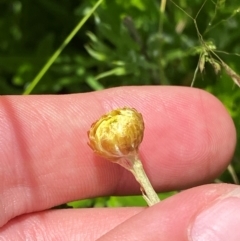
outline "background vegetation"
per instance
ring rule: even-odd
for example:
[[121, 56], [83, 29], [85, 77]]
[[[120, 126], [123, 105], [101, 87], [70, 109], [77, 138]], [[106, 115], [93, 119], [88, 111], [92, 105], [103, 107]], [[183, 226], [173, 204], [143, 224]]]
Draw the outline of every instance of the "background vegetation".
[[[239, 63], [240, 59], [240, 4], [236, 1], [225, 2], [224, 0], [194, 0], [165, 1], [149, 0], [99, 0], [100, 5], [71, 40], [59, 49], [69, 34], [90, 11], [97, 1], [89, 0], [39, 0], [35, 1], [25, 0], [0, 0], [0, 94], [4, 95], [9, 94], [63, 94], [93, 91], [116, 86], [137, 85], [179, 85], [199, 87], [212, 93], [224, 103], [235, 122], [238, 134], [239, 144], [240, 120], [240, 88], [233, 82], [240, 83], [240, 79], [236, 73], [240, 73]], [[142, 199], [125, 197], [124, 198], [106, 197], [71, 203], [73, 207], [104, 206], [142, 205]], [[240, 147], [238, 143], [232, 164], [237, 176], [240, 176]], [[231, 172], [227, 171], [218, 179], [225, 182], [233, 182]], [[51, 66], [49, 60], [56, 50], [62, 51]], [[42, 77], [38, 73], [47, 62], [50, 67]], [[37, 79], [31, 90], [29, 88], [37, 75]]]

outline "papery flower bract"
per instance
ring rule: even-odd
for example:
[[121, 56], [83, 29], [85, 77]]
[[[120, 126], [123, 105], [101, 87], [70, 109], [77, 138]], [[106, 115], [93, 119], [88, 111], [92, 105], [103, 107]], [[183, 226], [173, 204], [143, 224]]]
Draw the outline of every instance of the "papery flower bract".
[[140, 143], [142, 142], [144, 130], [144, 124], [142, 116], [136, 109], [132, 108], [124, 107], [112, 111], [107, 114], [102, 116], [100, 119], [93, 123], [88, 133], [89, 141], [89, 146], [98, 154], [110, 160], [115, 161], [119, 159], [119, 158], [133, 156], [137, 154]]

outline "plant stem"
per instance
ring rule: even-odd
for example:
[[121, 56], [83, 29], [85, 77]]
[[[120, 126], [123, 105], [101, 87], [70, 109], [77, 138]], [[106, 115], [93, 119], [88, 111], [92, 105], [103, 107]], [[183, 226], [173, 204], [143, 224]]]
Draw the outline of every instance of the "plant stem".
[[96, 3], [90, 10], [80, 21], [77, 25], [66, 38], [61, 45], [53, 54], [45, 64], [34, 79], [32, 80], [23, 93], [23, 95], [27, 95], [31, 93], [40, 80], [45, 74], [61, 53], [62, 51], [68, 44], [81, 28], [90, 17], [95, 11], [102, 2], [104, 0], [98, 0]]
[[132, 172], [136, 179], [140, 184], [143, 197], [149, 206], [151, 206], [159, 202], [160, 202], [160, 200], [157, 194], [154, 190], [144, 170], [142, 163], [139, 158], [136, 158], [133, 162], [132, 168], [131, 172]]
[[154, 190], [144, 170], [142, 163], [137, 154], [136, 155], [129, 157], [121, 159], [117, 162], [118, 164], [122, 166], [128, 170], [132, 173], [139, 184], [140, 184], [141, 188], [142, 195], [145, 201], [147, 202], [148, 206], [151, 206], [159, 202], [160, 202], [160, 200], [157, 194]]

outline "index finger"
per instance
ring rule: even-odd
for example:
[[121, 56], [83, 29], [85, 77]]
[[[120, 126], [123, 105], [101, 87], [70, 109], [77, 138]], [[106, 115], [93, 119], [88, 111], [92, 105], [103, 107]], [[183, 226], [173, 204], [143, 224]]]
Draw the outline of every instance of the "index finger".
[[161, 191], [184, 188], [211, 180], [222, 172], [228, 164], [234, 149], [236, 137], [233, 122], [220, 102], [214, 97], [203, 91], [196, 89], [173, 87], [123, 87], [93, 93], [59, 96], [15, 96], [1, 97], [0, 104], [0, 132], [5, 134], [0, 138], [0, 156], [2, 163], [0, 170], [2, 179], [0, 186], [1, 199], [0, 212], [5, 214], [0, 217], [0, 224], [4, 224], [7, 220], [20, 214], [45, 209], [71, 200], [97, 196], [139, 193], [139, 187], [132, 175], [120, 167], [95, 156], [87, 145], [87, 132], [92, 122], [110, 110], [118, 107], [127, 106], [133, 107], [143, 114], [146, 126], [144, 139], [140, 149], [143, 164], [156, 190]]

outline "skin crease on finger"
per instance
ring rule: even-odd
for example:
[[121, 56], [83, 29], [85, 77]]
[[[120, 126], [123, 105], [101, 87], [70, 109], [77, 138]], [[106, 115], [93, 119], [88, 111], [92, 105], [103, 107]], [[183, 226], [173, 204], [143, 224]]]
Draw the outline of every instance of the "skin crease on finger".
[[157, 191], [162, 191], [185, 188], [208, 182], [220, 174], [227, 166], [234, 150], [236, 138], [235, 129], [231, 119], [222, 105], [216, 98], [201, 90], [190, 88], [168, 87], [121, 87], [92, 93], [62, 96], [8, 96], [0, 98], [0, 155], [1, 161], [0, 174], [1, 178], [0, 189], [1, 196], [0, 209], [0, 226], [2, 226], [11, 219], [19, 215], [46, 209], [56, 205], [77, 199], [115, 194], [134, 194], [139, 193], [139, 186], [131, 175], [120, 167], [94, 155], [92, 151], [87, 145], [87, 132], [92, 122], [108, 111], [117, 107], [130, 106], [135, 108], [142, 113], [145, 121], [145, 134], [143, 142], [139, 150], [147, 173]]

